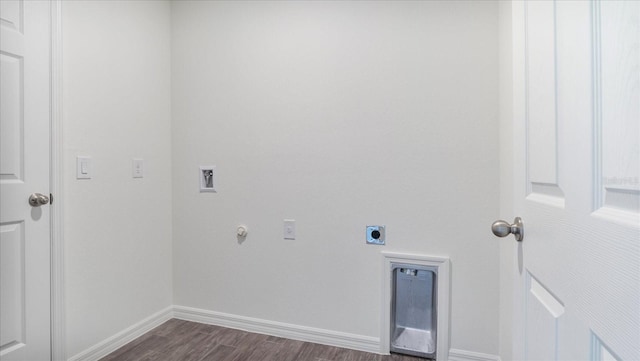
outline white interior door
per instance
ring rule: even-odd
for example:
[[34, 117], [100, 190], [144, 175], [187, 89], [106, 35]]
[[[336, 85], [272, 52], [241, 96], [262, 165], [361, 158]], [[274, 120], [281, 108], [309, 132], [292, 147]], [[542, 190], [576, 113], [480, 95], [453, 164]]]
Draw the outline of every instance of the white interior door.
[[515, 155], [516, 167], [515, 216], [521, 216], [524, 222], [524, 239], [514, 254], [518, 259], [515, 305], [514, 342], [514, 358], [528, 360], [640, 360], [640, 36], [640, 1], [515, 1], [512, 8]]
[[49, 197], [50, 176], [50, 5], [47, 1], [0, 0], [0, 245], [0, 360], [49, 360], [51, 352], [50, 337], [50, 213], [48, 205], [32, 206], [27, 202], [31, 194], [37, 192]]

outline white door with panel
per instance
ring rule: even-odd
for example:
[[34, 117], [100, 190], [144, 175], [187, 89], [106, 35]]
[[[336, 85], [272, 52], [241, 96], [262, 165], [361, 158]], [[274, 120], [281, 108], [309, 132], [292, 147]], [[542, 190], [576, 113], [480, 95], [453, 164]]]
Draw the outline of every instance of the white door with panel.
[[524, 240], [514, 248], [517, 257], [514, 335], [514, 358], [528, 360], [640, 360], [640, 1], [517, 1], [512, 3], [515, 167], [514, 216], [521, 216], [524, 222]]
[[[0, 360], [49, 360], [51, 356], [50, 305], [50, 210], [47, 204], [50, 186], [50, 4], [45, 1], [0, 0], [0, 226]], [[41, 197], [31, 206], [29, 200], [31, 193], [42, 193]]]

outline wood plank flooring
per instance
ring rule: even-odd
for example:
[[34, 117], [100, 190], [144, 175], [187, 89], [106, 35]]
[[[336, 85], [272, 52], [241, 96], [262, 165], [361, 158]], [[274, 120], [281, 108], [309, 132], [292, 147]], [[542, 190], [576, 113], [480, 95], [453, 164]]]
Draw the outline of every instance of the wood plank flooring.
[[101, 359], [101, 361], [257, 361], [414, 361], [425, 359], [395, 354], [386, 356], [340, 348], [292, 340], [181, 320], [172, 319]]

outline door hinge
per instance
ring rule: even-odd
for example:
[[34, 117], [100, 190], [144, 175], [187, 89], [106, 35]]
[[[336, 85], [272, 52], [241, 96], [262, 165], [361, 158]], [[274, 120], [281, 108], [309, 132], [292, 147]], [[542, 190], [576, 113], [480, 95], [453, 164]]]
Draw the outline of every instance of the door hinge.
[[50, 206], [53, 202], [53, 196], [50, 192], [49, 201]]

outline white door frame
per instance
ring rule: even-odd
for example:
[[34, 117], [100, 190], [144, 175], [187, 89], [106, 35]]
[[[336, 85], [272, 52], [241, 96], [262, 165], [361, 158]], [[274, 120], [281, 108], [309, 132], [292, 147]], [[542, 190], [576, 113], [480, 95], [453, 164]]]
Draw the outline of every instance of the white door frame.
[[58, 361], [66, 360], [65, 343], [64, 278], [64, 247], [63, 224], [63, 206], [61, 202], [63, 189], [63, 150], [62, 127], [63, 122], [62, 103], [62, 0], [51, 0], [51, 17], [50, 24], [51, 28], [50, 83], [50, 136], [51, 140], [50, 159], [50, 170], [51, 192], [53, 196], [51, 207], [51, 317], [51, 360]]

